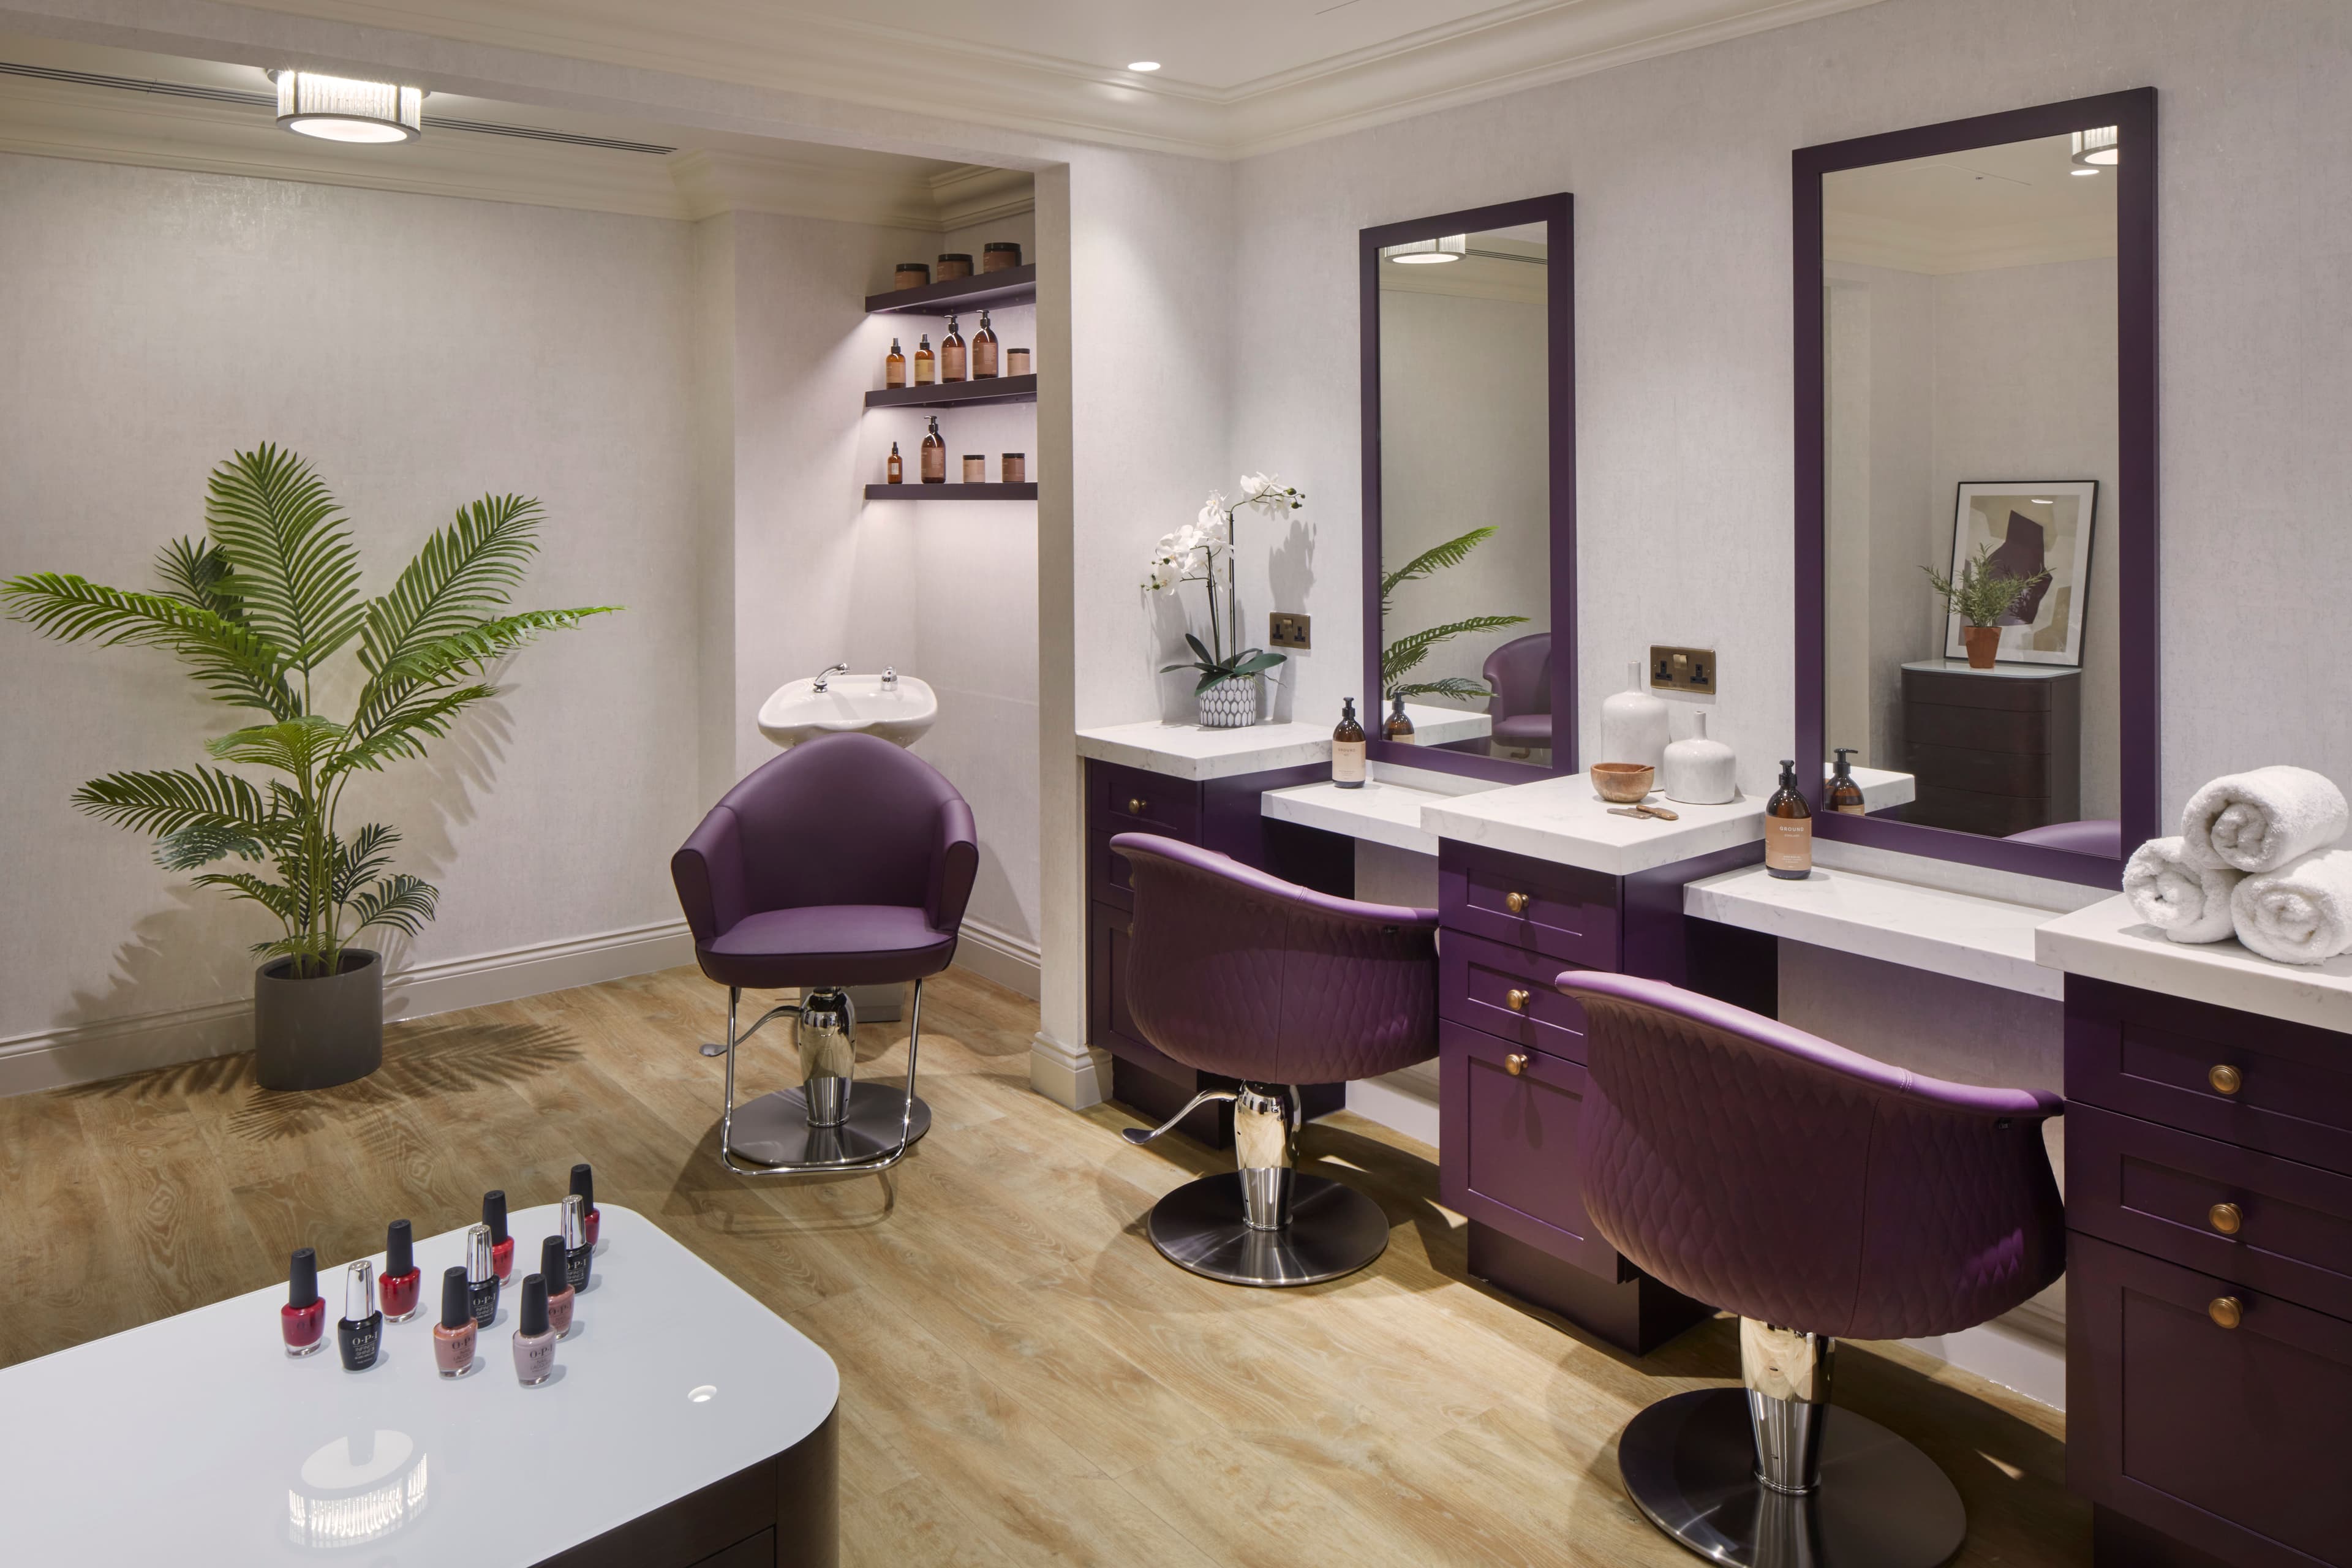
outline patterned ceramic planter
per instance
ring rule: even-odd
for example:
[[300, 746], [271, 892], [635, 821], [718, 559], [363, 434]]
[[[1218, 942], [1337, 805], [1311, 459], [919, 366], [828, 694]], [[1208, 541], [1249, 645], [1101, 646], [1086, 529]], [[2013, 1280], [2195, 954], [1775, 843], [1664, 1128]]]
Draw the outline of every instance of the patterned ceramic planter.
[[1262, 684], [1259, 675], [1224, 679], [1198, 695], [1200, 721], [1204, 727], [1233, 728], [1252, 726], [1258, 721]]

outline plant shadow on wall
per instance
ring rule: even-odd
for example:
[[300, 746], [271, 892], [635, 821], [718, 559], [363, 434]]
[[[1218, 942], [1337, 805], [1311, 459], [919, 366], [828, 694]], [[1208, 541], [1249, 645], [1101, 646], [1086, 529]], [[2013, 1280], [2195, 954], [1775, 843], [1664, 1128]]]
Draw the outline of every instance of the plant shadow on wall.
[[1305, 494], [1270, 474], [1242, 475], [1243, 498], [1232, 502], [1222, 491], [1211, 492], [1194, 522], [1165, 535], [1153, 546], [1142, 584], [1146, 591], [1177, 596], [1185, 582], [1203, 584], [1209, 637], [1206, 643], [1190, 628], [1181, 633], [1194, 658], [1160, 667], [1161, 675], [1185, 669], [1198, 676], [1193, 692], [1200, 721], [1204, 727], [1233, 728], [1256, 724], [1262, 712], [1262, 677], [1286, 661], [1286, 656], [1244, 644], [1243, 615], [1237, 584], [1237, 514], [1251, 508], [1269, 516], [1285, 515], [1305, 507]]
[[[110, 773], [82, 785], [72, 804], [90, 816], [155, 837], [158, 865], [267, 910], [281, 934], [255, 944], [257, 1078], [268, 1088], [321, 1088], [366, 1075], [382, 1060], [382, 955], [354, 944], [366, 931], [412, 937], [435, 915], [438, 891], [416, 874], [393, 869], [399, 833], [380, 822], [343, 830], [338, 816], [349, 786], [397, 763], [418, 761], [467, 713], [497, 696], [486, 675], [494, 663], [546, 630], [568, 628], [614, 606], [514, 611], [508, 604], [536, 551], [539, 503], [518, 495], [487, 496], [458, 511], [378, 597], [360, 595], [357, 550], [339, 508], [310, 464], [267, 444], [220, 464], [208, 484], [204, 538], [173, 540], [156, 558], [162, 593], [116, 589], [69, 574], [37, 573], [0, 582], [5, 613], [59, 640], [160, 647], [176, 656], [213, 700], [267, 717], [207, 742], [215, 765]], [[318, 710], [334, 657], [356, 642], [361, 680], [347, 721]], [[476, 758], [486, 781], [490, 753]]]

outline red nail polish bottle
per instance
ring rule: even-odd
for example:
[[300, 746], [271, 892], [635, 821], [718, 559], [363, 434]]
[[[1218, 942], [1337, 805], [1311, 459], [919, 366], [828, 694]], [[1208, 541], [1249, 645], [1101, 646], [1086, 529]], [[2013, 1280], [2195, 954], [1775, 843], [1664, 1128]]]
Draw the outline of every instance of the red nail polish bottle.
[[385, 1267], [377, 1285], [382, 1310], [387, 1321], [405, 1321], [416, 1316], [421, 1310], [421, 1272], [414, 1262], [411, 1222], [405, 1218], [393, 1221], [388, 1228]]
[[319, 1294], [315, 1250], [307, 1247], [295, 1250], [290, 1258], [289, 1301], [281, 1309], [281, 1331], [288, 1356], [301, 1357], [315, 1353], [323, 1344], [323, 1302]]
[[597, 1245], [601, 1222], [601, 1215], [594, 1203], [592, 1168], [587, 1163], [580, 1163], [572, 1167], [570, 1192], [582, 1197], [584, 1210], [584, 1231], [586, 1245], [592, 1248]]
[[498, 1279], [504, 1282], [510, 1275], [514, 1258], [514, 1244], [509, 1233], [507, 1195], [503, 1190], [491, 1190], [484, 1194], [481, 1222], [489, 1226], [492, 1244], [493, 1265]]

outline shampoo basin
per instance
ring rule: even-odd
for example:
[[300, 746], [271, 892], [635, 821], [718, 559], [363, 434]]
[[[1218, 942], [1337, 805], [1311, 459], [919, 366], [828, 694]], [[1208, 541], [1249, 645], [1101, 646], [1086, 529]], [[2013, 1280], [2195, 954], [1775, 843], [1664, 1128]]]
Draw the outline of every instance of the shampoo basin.
[[762, 735], [783, 749], [821, 734], [841, 731], [868, 732], [902, 746], [910, 745], [930, 728], [939, 711], [934, 690], [921, 679], [902, 675], [887, 685], [879, 674], [841, 674], [831, 677], [824, 690], [815, 690], [814, 677], [792, 681], [773, 692], [761, 709], [757, 721]]

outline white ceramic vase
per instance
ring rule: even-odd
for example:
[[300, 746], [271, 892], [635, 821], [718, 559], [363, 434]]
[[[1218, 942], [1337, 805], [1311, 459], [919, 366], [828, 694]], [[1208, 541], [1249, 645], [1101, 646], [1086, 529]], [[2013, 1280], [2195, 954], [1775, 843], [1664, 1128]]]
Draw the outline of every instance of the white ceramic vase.
[[1691, 736], [1665, 746], [1659, 775], [1660, 787], [1670, 800], [1685, 804], [1729, 804], [1738, 798], [1735, 753], [1727, 744], [1706, 737], [1706, 711], [1700, 710], [1694, 712], [1695, 730]]
[[1643, 687], [1641, 663], [1629, 663], [1629, 689], [1604, 700], [1601, 721], [1601, 754], [1595, 761], [1645, 764], [1654, 768], [1662, 766], [1670, 733], [1667, 705]]

